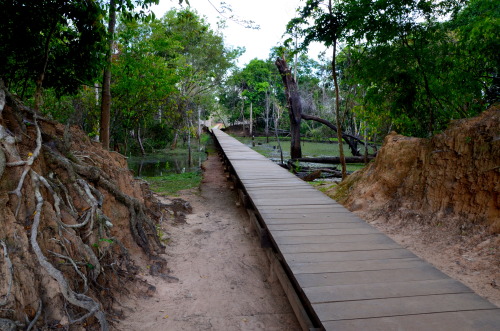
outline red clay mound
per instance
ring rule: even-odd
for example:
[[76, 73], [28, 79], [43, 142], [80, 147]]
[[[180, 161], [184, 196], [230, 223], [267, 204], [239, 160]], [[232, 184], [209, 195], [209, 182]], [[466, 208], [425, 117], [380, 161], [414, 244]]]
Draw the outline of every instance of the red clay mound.
[[333, 196], [351, 210], [355, 211], [367, 219], [396, 219], [400, 222], [415, 222], [433, 224], [444, 222], [451, 222], [461, 231], [475, 225], [486, 226], [492, 235], [500, 233], [500, 107], [496, 106], [489, 109], [476, 118], [454, 121], [446, 131], [429, 139], [411, 138], [392, 133], [386, 137], [384, 144], [375, 161], [364, 169], [352, 175], [340, 185]]

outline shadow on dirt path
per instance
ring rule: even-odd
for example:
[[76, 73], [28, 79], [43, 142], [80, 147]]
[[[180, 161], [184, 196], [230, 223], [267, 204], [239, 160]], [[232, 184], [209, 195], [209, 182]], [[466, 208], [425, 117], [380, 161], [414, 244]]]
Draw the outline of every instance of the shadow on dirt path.
[[221, 163], [216, 155], [210, 155], [204, 165], [204, 177], [200, 190], [185, 191], [181, 197], [192, 205], [193, 213], [186, 216], [186, 223], [177, 223], [171, 220], [163, 223], [161, 228], [169, 239], [165, 255], [171, 275], [177, 277], [179, 281], [143, 275], [145, 279], [156, 287], [156, 291], [150, 298], [132, 298], [123, 304], [127, 307], [132, 307], [130, 312], [126, 312], [127, 318], [115, 326], [121, 330], [301, 330], [279, 282], [268, 282], [269, 263], [255, 236], [249, 229], [248, 217], [244, 209], [236, 206], [236, 194], [229, 189], [229, 184], [226, 180]]

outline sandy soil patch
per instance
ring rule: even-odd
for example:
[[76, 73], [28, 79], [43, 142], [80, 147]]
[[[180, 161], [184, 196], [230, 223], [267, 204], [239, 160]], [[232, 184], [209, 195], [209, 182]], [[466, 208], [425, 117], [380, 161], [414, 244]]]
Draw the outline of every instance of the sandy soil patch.
[[236, 198], [224, 176], [221, 165], [216, 156], [210, 156], [204, 165], [206, 170], [200, 191], [187, 191], [181, 197], [192, 205], [194, 213], [186, 215], [186, 223], [180, 223], [172, 221], [164, 222], [161, 227], [169, 239], [165, 256], [172, 277], [166, 278], [143, 275], [143, 278], [156, 287], [155, 293], [146, 298], [130, 298], [121, 304], [130, 309], [125, 320], [115, 326], [121, 330], [301, 330], [279, 282], [268, 282], [269, 264], [264, 251], [260, 247], [257, 239], [249, 229], [249, 223], [246, 213], [242, 208], [236, 207]]

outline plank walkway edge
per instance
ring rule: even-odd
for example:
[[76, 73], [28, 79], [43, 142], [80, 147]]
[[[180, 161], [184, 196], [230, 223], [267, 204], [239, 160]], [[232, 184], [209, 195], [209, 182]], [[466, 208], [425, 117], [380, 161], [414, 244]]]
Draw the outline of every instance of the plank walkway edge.
[[217, 129], [213, 129], [212, 134], [222, 156], [228, 175], [249, 215], [250, 221], [269, 257], [271, 274], [280, 281], [303, 330], [388, 330], [409, 331], [434, 330], [447, 331], [500, 330], [500, 309], [475, 293], [461, 282], [453, 279], [399, 245], [331, 199], [253, 150]]

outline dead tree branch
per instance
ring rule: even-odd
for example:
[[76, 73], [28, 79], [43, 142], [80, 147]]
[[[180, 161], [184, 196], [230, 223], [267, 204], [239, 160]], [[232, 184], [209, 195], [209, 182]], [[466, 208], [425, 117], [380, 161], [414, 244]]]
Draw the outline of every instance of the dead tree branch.
[[[315, 163], [330, 164], [340, 164], [340, 157], [322, 157], [320, 158], [303, 158], [291, 159], [291, 161], [296, 162], [294, 161], [303, 162]], [[346, 163], [365, 163], [365, 157], [361, 156], [354, 156], [350, 157], [345, 157]], [[374, 159], [374, 157], [368, 157], [367, 160], [369, 161]]]

